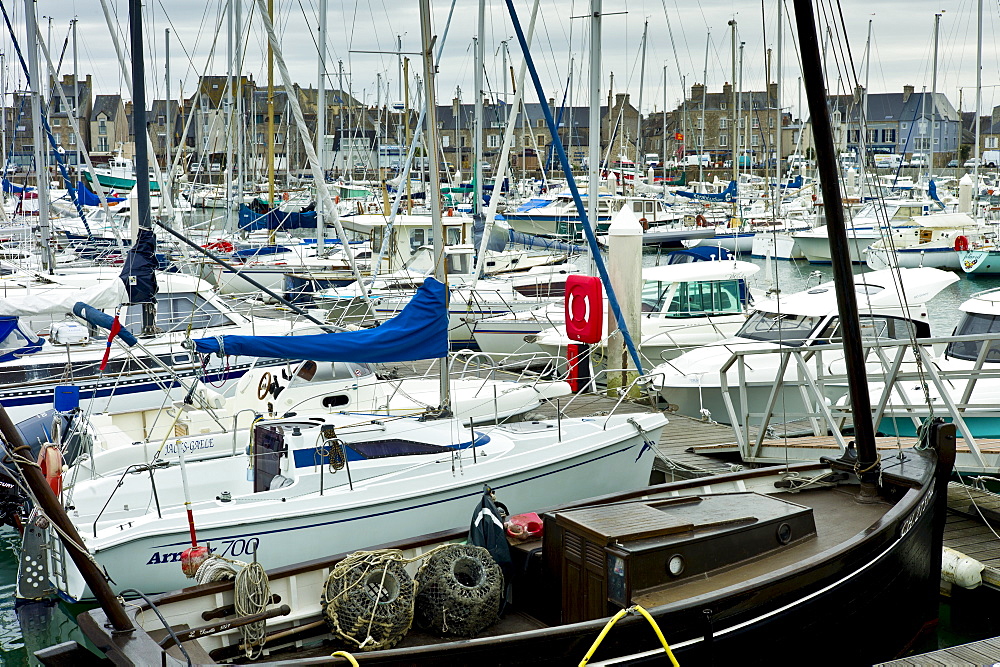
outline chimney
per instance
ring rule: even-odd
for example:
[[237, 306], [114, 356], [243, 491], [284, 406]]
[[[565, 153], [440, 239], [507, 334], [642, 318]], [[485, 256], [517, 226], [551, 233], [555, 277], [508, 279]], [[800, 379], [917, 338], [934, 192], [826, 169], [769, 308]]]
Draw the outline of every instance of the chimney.
[[705, 85], [700, 83], [694, 83], [691, 88], [691, 100], [695, 102], [699, 102], [703, 99], [705, 92]]
[[459, 97], [454, 97], [452, 105], [452, 113], [454, 118], [456, 119], [459, 117], [461, 110], [461, 103]]
[[730, 83], [726, 82], [723, 86], [723, 99], [726, 101], [730, 101], [732, 97], [733, 93], [733, 88]]
[[616, 108], [622, 108], [629, 103], [630, 93], [617, 93], [615, 103]]
[[775, 82], [773, 82], [768, 85], [768, 98], [769, 96], [768, 105], [771, 106], [773, 101], [776, 104], [778, 96], [778, 84]]
[[903, 88], [903, 95], [902, 100], [905, 104], [907, 102], [914, 91], [914, 86], [910, 85], [905, 85]]

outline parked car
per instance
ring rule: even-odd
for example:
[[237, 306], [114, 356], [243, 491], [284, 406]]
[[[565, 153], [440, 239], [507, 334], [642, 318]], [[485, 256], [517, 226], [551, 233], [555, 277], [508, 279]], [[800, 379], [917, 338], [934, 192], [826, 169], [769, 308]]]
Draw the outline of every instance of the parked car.
[[946, 166], [949, 168], [955, 168], [959, 167], [959, 162], [957, 159], [953, 159], [948, 162]]
[[966, 160], [962, 167], [969, 168], [974, 168], [978, 166], [982, 166], [982, 161], [978, 158], [971, 158]]

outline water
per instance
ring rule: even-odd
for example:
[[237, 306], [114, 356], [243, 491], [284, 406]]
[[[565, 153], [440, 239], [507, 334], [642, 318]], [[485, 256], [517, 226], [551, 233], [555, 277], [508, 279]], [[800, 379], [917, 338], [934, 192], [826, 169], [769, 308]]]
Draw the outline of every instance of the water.
[[[31, 656], [35, 650], [70, 639], [83, 642], [83, 636], [73, 621], [73, 615], [83, 609], [68, 610], [62, 605], [34, 604], [15, 612], [13, 598], [17, 567], [15, 555], [11, 547], [14, 536], [7, 528], [0, 532], [0, 664], [19, 667], [38, 664]], [[1000, 278], [972, 278], [962, 275], [959, 281], [945, 288], [931, 303], [929, 313], [932, 336], [946, 336], [952, 333], [960, 315], [959, 305], [975, 293], [1000, 286]], [[776, 261], [770, 262], [760, 259], [752, 259], [763, 268], [754, 286], [765, 289], [777, 286], [785, 293], [792, 293], [832, 279], [832, 267], [798, 262]], [[1000, 623], [978, 627], [972, 632], [955, 629], [949, 621], [953, 615], [948, 604], [942, 603], [942, 621], [936, 634], [928, 638], [921, 648], [926, 651], [976, 640], [1000, 634]], [[652, 251], [644, 255], [644, 265], [651, 266], [658, 263], [659, 253]]]

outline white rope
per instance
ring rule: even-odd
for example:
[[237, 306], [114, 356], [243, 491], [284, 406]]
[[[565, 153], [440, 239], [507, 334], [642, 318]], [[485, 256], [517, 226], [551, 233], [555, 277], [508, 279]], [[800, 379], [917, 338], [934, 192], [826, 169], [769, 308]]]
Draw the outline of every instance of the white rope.
[[[238, 616], [244, 616], [261, 613], [265, 611], [270, 601], [271, 596], [268, 577], [263, 567], [257, 561], [247, 565], [237, 574], [234, 589], [235, 610]], [[262, 620], [247, 624], [240, 628], [247, 659], [254, 660], [262, 654], [266, 638], [266, 620]]]

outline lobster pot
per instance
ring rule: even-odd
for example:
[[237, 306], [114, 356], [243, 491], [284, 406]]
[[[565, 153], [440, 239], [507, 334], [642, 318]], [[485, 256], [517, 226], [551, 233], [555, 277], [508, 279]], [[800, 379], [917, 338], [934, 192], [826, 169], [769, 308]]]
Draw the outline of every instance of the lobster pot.
[[332, 633], [364, 650], [386, 649], [392, 647], [405, 636], [412, 624], [416, 584], [406, 571], [402, 562], [385, 553], [376, 552], [352, 555], [337, 565], [328, 577], [321, 598], [323, 613]]
[[471, 637], [493, 624], [497, 620], [504, 584], [502, 571], [487, 549], [478, 546], [454, 544], [430, 555], [418, 571], [416, 577], [419, 590], [416, 603], [415, 618], [417, 626], [441, 636]]

